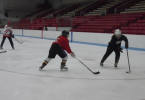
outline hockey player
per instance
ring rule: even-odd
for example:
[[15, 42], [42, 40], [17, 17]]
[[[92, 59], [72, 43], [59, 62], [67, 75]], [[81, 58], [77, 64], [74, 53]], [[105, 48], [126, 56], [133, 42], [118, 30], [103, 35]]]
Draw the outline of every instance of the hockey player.
[[63, 70], [63, 69], [66, 70], [69, 68], [65, 67], [67, 65], [65, 65], [67, 61], [68, 57], [65, 51], [63, 50], [65, 50], [73, 57], [75, 57], [75, 55], [71, 50], [69, 44], [69, 39], [68, 41], [69, 33], [69, 32], [64, 30], [63, 32], [62, 30], [61, 36], [59, 36], [55, 42], [53, 42], [51, 47], [49, 51], [49, 55], [48, 56], [43, 63], [39, 68], [39, 70], [41, 70], [49, 63], [52, 58], [56, 58], [55, 57], [57, 53], [62, 59], [61, 65], [60, 69]]
[[3, 37], [0, 47], [0, 49], [3, 49], [3, 45], [5, 41], [6, 38], [8, 38], [11, 45], [12, 49], [14, 49], [14, 45], [12, 39], [13, 37], [14, 39], [14, 35], [12, 34], [12, 30], [11, 21], [8, 21], [7, 25], [5, 25], [4, 30]]
[[114, 67], [117, 67], [120, 57], [120, 52], [124, 52], [122, 51], [123, 49], [121, 47], [121, 43], [123, 39], [125, 42], [125, 47], [127, 50], [128, 46], [128, 40], [126, 36], [122, 35], [120, 30], [118, 29], [116, 29], [114, 35], [113, 34], [111, 41], [107, 44], [109, 44], [107, 48], [107, 50], [101, 61], [100, 66], [103, 66], [104, 61], [107, 59], [110, 54], [114, 51], [116, 55], [115, 58], [115, 62]]

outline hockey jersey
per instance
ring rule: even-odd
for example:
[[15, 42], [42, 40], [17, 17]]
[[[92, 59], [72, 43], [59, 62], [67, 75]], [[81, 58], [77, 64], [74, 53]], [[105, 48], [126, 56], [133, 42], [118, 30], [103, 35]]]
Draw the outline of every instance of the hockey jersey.
[[12, 33], [12, 26], [5, 25], [4, 30], [4, 32], [3, 36], [6, 37], [11, 37], [10, 33], [11, 35]]
[[113, 34], [111, 41], [107, 44], [109, 44], [109, 47], [117, 48], [121, 46], [121, 44], [122, 40], [126, 41], [124, 42], [128, 44], [128, 40], [126, 36], [122, 35], [121, 36], [120, 38], [116, 38], [115, 34], [114, 36]]
[[53, 44], [57, 44], [61, 46], [62, 48], [62, 49], [66, 50], [69, 54], [72, 53], [72, 52], [69, 45], [69, 41], [66, 37], [62, 36], [59, 36], [55, 42], [53, 42]]

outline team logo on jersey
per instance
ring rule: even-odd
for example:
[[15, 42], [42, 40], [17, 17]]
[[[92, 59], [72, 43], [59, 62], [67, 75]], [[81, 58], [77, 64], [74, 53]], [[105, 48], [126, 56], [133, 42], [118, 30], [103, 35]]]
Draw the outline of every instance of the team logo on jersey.
[[116, 44], [120, 44], [121, 42], [122, 41], [117, 41]]
[[9, 31], [7, 30], [4, 32], [7, 33]]

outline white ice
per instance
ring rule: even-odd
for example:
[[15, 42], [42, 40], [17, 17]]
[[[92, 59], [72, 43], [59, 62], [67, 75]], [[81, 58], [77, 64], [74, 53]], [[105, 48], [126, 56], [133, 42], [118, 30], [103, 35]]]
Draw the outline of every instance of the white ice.
[[[72, 49], [75, 53], [77, 58], [85, 64], [93, 71], [100, 71], [100, 75], [96, 75], [92, 74], [89, 70], [74, 58], [69, 55], [68, 61], [67, 63], [68, 71], [60, 72], [60, 66], [61, 60], [58, 56], [49, 63], [42, 71], [38, 71], [38, 69], [43, 62], [46, 58], [48, 54], [49, 49], [53, 40], [38, 39], [36, 38], [20, 37], [16, 36], [17, 39], [24, 42], [23, 44], [19, 44], [18, 42], [14, 40], [15, 50], [12, 49], [9, 43], [8, 39], [6, 40], [2, 51], [7, 50], [7, 53], [0, 53], [0, 100], [145, 100], [145, 65], [144, 67], [145, 59], [145, 52], [139, 51], [129, 50], [130, 63], [131, 67], [131, 74], [127, 74], [126, 71], [128, 71], [128, 66], [127, 55], [126, 50], [123, 50], [117, 70], [114, 67], [114, 61], [115, 57], [114, 53], [106, 60], [103, 67], [99, 66], [100, 61], [106, 51], [106, 47], [73, 43], [69, 43]], [[2, 35], [0, 35], [0, 43], [2, 39]]]

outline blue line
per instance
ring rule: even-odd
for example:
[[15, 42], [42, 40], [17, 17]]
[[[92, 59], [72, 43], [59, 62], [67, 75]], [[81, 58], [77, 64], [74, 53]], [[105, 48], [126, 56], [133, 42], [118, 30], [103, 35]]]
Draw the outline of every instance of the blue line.
[[57, 39], [49, 38], [44, 38], [43, 39], [51, 40], [55, 40]]
[[21, 36], [23, 35], [19, 35], [13, 34], [16, 36]]

